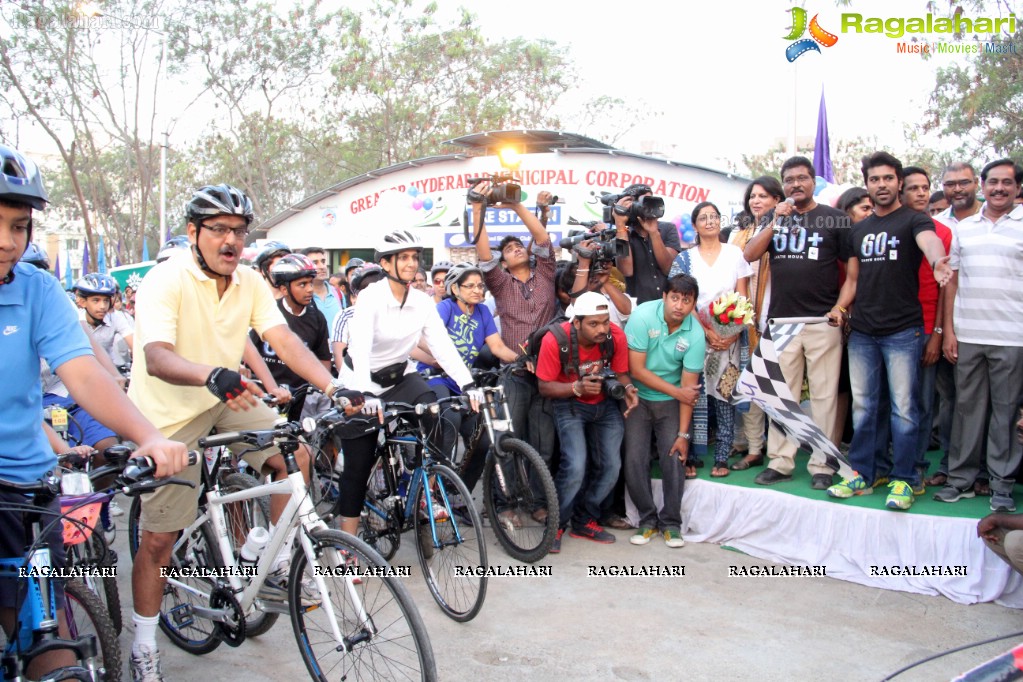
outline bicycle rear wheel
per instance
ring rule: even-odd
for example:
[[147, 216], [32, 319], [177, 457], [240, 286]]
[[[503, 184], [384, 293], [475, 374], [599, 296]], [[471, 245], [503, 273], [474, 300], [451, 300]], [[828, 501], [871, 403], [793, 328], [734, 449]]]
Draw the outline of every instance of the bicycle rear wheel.
[[[489, 454], [482, 478], [485, 506], [497, 539], [510, 556], [524, 562], [533, 563], [547, 555], [554, 541], [558, 527], [559, 508], [555, 486], [547, 466], [535, 449], [521, 440], [508, 437], [501, 441], [504, 456], [494, 450]], [[546, 509], [546, 517], [537, 512]]]
[[[444, 510], [448, 518], [441, 520], [435, 518], [432, 529], [427, 512], [426, 490], [420, 486], [415, 503], [415, 527], [417, 551], [425, 579], [432, 595], [445, 614], [459, 622], [469, 621], [477, 615], [485, 598], [488, 578], [482, 574], [488, 567], [482, 522], [464, 482], [447, 465], [433, 464], [428, 468], [433, 504]], [[451, 497], [458, 494], [467, 504], [456, 513], [452, 508]]]
[[[293, 628], [300, 653], [312, 678], [316, 680], [436, 680], [436, 664], [426, 628], [401, 578], [363, 575], [358, 583], [343, 575], [323, 575], [323, 579], [343, 643], [339, 645], [332, 633], [332, 622], [323, 601], [313, 606], [302, 607], [302, 578], [312, 574], [305, 552], [297, 551], [293, 559], [289, 581], [289, 603], [297, 606], [291, 609]], [[354, 536], [335, 530], [313, 531], [312, 538], [318, 569], [339, 569], [353, 562], [361, 569], [387, 570], [389, 566], [377, 552]]]
[[400, 546], [403, 521], [397, 508], [398, 501], [386, 501], [390, 495], [386, 485], [380, 481], [383, 476], [381, 469], [384, 465], [384, 460], [378, 458], [370, 474], [366, 500], [361, 515], [359, 537], [379, 553], [387, 561], [391, 560]]
[[340, 473], [335, 470], [335, 465], [327, 451], [322, 448], [314, 448], [309, 489], [314, 506], [318, 515], [323, 517], [333, 512], [340, 496]]
[[99, 596], [78, 579], [71, 579], [64, 583], [65, 601], [64, 610], [71, 640], [87, 635], [95, 635], [100, 661], [104, 670], [103, 679], [110, 682], [120, 682], [122, 674], [121, 652], [117, 634]]

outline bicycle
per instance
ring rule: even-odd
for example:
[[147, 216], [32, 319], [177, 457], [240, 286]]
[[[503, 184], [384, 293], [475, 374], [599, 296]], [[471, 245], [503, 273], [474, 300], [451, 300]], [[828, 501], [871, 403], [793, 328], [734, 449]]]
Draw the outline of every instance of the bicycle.
[[[515, 437], [503, 385], [499, 384], [500, 370], [472, 369], [473, 377], [486, 397], [480, 409], [481, 417], [472, 435], [464, 445], [463, 455], [455, 464], [455, 469], [460, 475], [466, 470], [481, 439], [486, 433], [491, 444], [480, 480], [482, 485], [485, 510], [498, 541], [509, 555], [522, 562], [535, 563], [548, 554], [556, 536], [559, 520], [559, 505], [555, 485], [548, 466], [532, 446]], [[439, 376], [431, 371], [430, 376]]]
[[[0, 558], [0, 577], [19, 579], [19, 592], [24, 589], [14, 631], [5, 646], [0, 662], [3, 679], [18, 682], [27, 679], [28, 669], [36, 658], [63, 649], [74, 656], [74, 664], [61, 666], [45, 675], [46, 680], [81, 680], [89, 682], [120, 679], [120, 652], [116, 633], [97, 596], [77, 580], [66, 581], [64, 612], [70, 639], [63, 639], [58, 632], [58, 609], [53, 586], [51, 553], [59, 549], [46, 546], [45, 540], [53, 524], [64, 521], [80, 527], [86, 525], [80, 520], [50, 510], [49, 506], [61, 492], [61, 481], [48, 471], [38, 482], [22, 483], [0, 479], [0, 490], [32, 496], [31, 501], [3, 504], [6, 510], [21, 512], [28, 546], [23, 556]], [[188, 484], [174, 479], [153, 480], [155, 469], [146, 458], [135, 458], [107, 467], [123, 466], [116, 485], [126, 494], [133, 495], [169, 484]]]
[[[301, 431], [298, 424], [287, 423], [268, 430], [235, 432], [208, 436], [199, 441], [201, 448], [243, 443], [258, 451], [276, 444], [285, 460], [289, 477], [271, 483], [252, 485], [248, 476], [238, 490], [224, 493], [216, 477], [203, 467], [204, 500], [197, 519], [181, 533], [173, 548], [168, 580], [160, 615], [160, 626], [175, 645], [193, 654], [208, 654], [222, 643], [239, 647], [251, 633], [251, 618], [290, 614], [298, 648], [311, 678], [323, 681], [328, 673], [345, 680], [365, 676], [372, 679], [407, 678], [436, 679], [436, 666], [427, 631], [409, 594], [382, 557], [358, 538], [327, 527], [317, 514], [294, 455]], [[250, 526], [259, 522], [261, 503], [270, 494], [290, 494], [290, 498], [256, 565], [240, 566], [239, 558], [244, 539], [237, 521]], [[292, 556], [284, 603], [266, 581], [274, 560], [295, 528], [297, 541]], [[237, 508], [230, 505], [250, 501], [260, 502]], [[200, 578], [183, 578], [196, 573]]]
[[[103, 503], [112, 498], [116, 490], [95, 492], [95, 484], [113, 472], [109, 466], [92, 467], [95, 450], [90, 457], [69, 452], [58, 456], [58, 466], [63, 470], [62, 479], [65, 492], [71, 487], [66, 483], [73, 479], [76, 483], [74, 495], [61, 495], [62, 512], [69, 516], [73, 511], [77, 512], [75, 518], [85, 520], [86, 524], [75, 524], [65, 520], [64, 525], [65, 550], [68, 567], [81, 567], [86, 569], [82, 582], [103, 601], [115, 631], [119, 635], [123, 626], [120, 600], [116, 577], [98, 569], [116, 567], [118, 559], [116, 552], [111, 548], [102, 533], [93, 532]], [[114, 463], [126, 461], [132, 451], [126, 446], [120, 445], [107, 448], [103, 454], [105, 461]]]
[[[361, 517], [361, 535], [371, 547], [379, 548], [385, 558], [393, 557], [399, 546], [402, 533], [413, 529], [417, 538], [417, 553], [430, 593], [445, 614], [459, 622], [469, 621], [479, 613], [486, 595], [488, 563], [480, 516], [463, 481], [446, 463], [447, 457], [432, 443], [421, 418], [413, 421], [407, 418], [430, 413], [438, 416], [443, 405], [463, 401], [460, 396], [426, 404], [386, 403], [384, 407], [385, 427], [381, 427], [378, 445], [378, 460], [373, 467], [366, 499]], [[444, 511], [439, 516], [434, 506]]]

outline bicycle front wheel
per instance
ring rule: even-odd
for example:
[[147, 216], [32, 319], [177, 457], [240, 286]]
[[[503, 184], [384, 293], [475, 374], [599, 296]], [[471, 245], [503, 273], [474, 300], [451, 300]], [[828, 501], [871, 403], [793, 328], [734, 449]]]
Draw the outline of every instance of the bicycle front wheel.
[[[459, 622], [469, 621], [477, 615], [485, 598], [488, 580], [485, 574], [488, 565], [481, 518], [464, 483], [453, 470], [444, 465], [433, 464], [428, 469], [432, 507], [427, 502], [427, 490], [420, 487], [415, 504], [415, 530], [419, 560], [428, 586], [433, 597], [445, 614]], [[452, 506], [452, 498], [458, 495], [464, 506]]]
[[523, 441], [513, 438], [505, 438], [500, 442], [505, 455], [499, 455], [495, 450], [490, 453], [482, 477], [485, 506], [497, 539], [511, 557], [532, 564], [547, 555], [554, 541], [558, 527], [559, 506], [554, 482], [547, 466], [535, 449]]
[[[380, 555], [365, 543], [349, 534], [334, 530], [319, 530], [312, 533], [316, 565], [311, 569], [304, 551], [297, 551], [292, 562], [289, 586], [292, 622], [299, 650], [313, 680], [437, 680], [433, 652], [425, 626], [401, 578], [385, 575], [381, 577], [364, 575], [358, 580], [342, 575], [328, 575], [347, 566], [357, 566], [360, 571], [371, 569], [385, 571], [390, 568]], [[311, 577], [314, 572], [322, 574], [327, 593], [321, 596]], [[342, 636], [342, 642], [335, 640], [332, 627], [335, 623]]]
[[[268, 495], [257, 498], [222, 505], [230, 543], [234, 551], [235, 561], [239, 560], [240, 552], [250, 530], [258, 526], [269, 529], [270, 525], [270, 504]], [[261, 636], [272, 627], [278, 618], [278, 614], [254, 610], [246, 618], [246, 637]], [[256, 487], [260, 483], [247, 474], [233, 473], [226, 476], [220, 492], [225, 495]]]
[[169, 579], [165, 587], [159, 617], [159, 627], [176, 646], [192, 654], [201, 655], [215, 650], [221, 643], [216, 624], [212, 621], [198, 616], [194, 610], [195, 606], [208, 607], [214, 585], [212, 580], [202, 577], [183, 577], [196, 570], [221, 565], [211, 531], [206, 523], [194, 530], [171, 554], [170, 567], [176, 570], [179, 577]]
[[95, 635], [100, 661], [104, 670], [103, 679], [110, 682], [120, 682], [122, 674], [121, 652], [117, 634], [108, 614], [99, 596], [78, 579], [72, 579], [65, 582], [64, 588], [65, 596], [65, 615], [69, 629], [70, 639], [74, 640], [87, 635]]

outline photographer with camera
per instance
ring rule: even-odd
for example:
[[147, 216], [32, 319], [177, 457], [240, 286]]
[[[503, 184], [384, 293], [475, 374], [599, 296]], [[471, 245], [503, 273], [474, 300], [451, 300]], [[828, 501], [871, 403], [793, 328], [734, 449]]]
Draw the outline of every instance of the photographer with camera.
[[[532, 214], [517, 198], [518, 186], [508, 182], [493, 184], [502, 178], [498, 176], [475, 184], [467, 195], [473, 211], [473, 224], [477, 229], [476, 250], [485, 285], [494, 298], [501, 323], [500, 336], [505, 345], [516, 353], [523, 351], [531, 333], [549, 323], [558, 313], [554, 281], [556, 259], [551, 240], [544, 227], [549, 207], [554, 198], [550, 192], [540, 191], [535, 201], [541, 212], [540, 218]], [[523, 361], [511, 366], [504, 383], [509, 412], [515, 429], [549, 464], [554, 453], [554, 431], [549, 410], [544, 410], [545, 401], [539, 395], [533, 370]], [[531, 234], [532, 240], [528, 250], [517, 236], [511, 235], [502, 238], [496, 256], [492, 250], [484, 223], [486, 206], [502, 207], [512, 209]], [[535, 512], [542, 516], [546, 509]]]
[[[536, 369], [540, 395], [552, 399], [555, 424], [561, 445], [561, 460], [555, 479], [562, 520], [551, 553], [559, 552], [564, 531], [571, 521], [571, 536], [605, 544], [615, 543], [616, 537], [598, 524], [602, 503], [614, 485], [621, 467], [620, 450], [624, 434], [624, 418], [638, 403], [638, 393], [628, 374], [628, 346], [623, 330], [610, 322], [609, 302], [598, 292], [585, 292], [575, 301], [573, 320], [552, 327], [542, 341]], [[624, 417], [617, 401], [625, 401]], [[588, 443], [592, 443], [593, 451], [588, 451]]]
[[[602, 245], [594, 240], [584, 240], [571, 247], [578, 260], [566, 273], [561, 287], [569, 300], [566, 309], [566, 316], [572, 317], [572, 302], [586, 291], [594, 291], [605, 297], [612, 305], [609, 311], [612, 322], [623, 327], [633, 309], [634, 301], [610, 278], [614, 260], [601, 258], [600, 249]], [[561, 245], [564, 249], [568, 240], [562, 240]]]
[[608, 223], [613, 216], [617, 239], [628, 243], [628, 254], [617, 256], [616, 265], [626, 277], [627, 292], [641, 303], [661, 298], [672, 261], [682, 249], [677, 229], [674, 224], [657, 220], [664, 215], [664, 200], [654, 196], [649, 185], [635, 184], [626, 188], [618, 195], [604, 195], [600, 200], [610, 207], [611, 216], [604, 215]]

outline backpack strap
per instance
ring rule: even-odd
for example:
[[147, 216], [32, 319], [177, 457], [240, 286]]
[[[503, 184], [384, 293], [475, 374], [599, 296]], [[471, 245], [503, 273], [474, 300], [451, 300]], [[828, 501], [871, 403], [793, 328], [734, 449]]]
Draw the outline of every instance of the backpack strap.
[[549, 331], [553, 336], [558, 345], [559, 357], [562, 369], [567, 369], [566, 374], [570, 376], [570, 371], [574, 369], [574, 373], [578, 376], [578, 367], [573, 367], [570, 355], [570, 343], [569, 336], [560, 323], [550, 325]]

